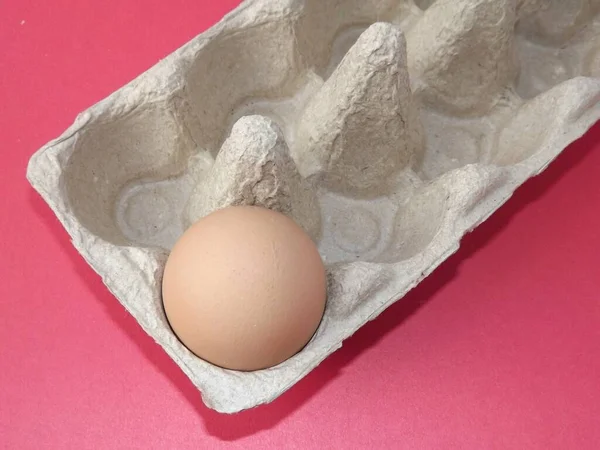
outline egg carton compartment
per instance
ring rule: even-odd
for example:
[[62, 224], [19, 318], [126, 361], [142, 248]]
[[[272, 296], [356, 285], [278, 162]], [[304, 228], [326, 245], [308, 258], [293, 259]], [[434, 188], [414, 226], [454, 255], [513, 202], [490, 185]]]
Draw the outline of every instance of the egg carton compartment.
[[[542, 171], [567, 145], [581, 136], [600, 118], [600, 0], [247, 0], [222, 20], [133, 81], [78, 116], [67, 132], [32, 155], [27, 173], [30, 182], [52, 208], [72, 238], [73, 244], [147, 333], [157, 341], [199, 389], [207, 406], [229, 414], [269, 402], [286, 391], [340, 346], [345, 339], [407, 293], [459, 247], [460, 238], [499, 208], [524, 181]], [[302, 351], [274, 368], [246, 373], [221, 369], [194, 356], [176, 338], [166, 321], [161, 302], [161, 276], [171, 246], [192, 222], [221, 207], [243, 204], [264, 206], [290, 215], [316, 242], [328, 271], [328, 299], [324, 318], [314, 337]]]

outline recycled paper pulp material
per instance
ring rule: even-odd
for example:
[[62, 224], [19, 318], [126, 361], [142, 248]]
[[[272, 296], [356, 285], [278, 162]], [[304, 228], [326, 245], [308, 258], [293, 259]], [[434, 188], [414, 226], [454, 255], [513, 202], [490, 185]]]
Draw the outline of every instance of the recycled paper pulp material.
[[[116, 297], [197, 386], [207, 406], [228, 414], [272, 401], [312, 370], [359, 328], [402, 297], [458, 248], [460, 239], [499, 208], [524, 181], [542, 171], [565, 147], [585, 133], [600, 117], [600, 0], [247, 0], [217, 24], [96, 105], [81, 114], [64, 134], [42, 148], [31, 159], [26, 176], [63, 223], [75, 246]], [[248, 373], [223, 370], [196, 357], [179, 342], [168, 325], [161, 304], [161, 276], [169, 250], [188, 225], [220, 207], [242, 204], [261, 205], [287, 214], [300, 224], [318, 245], [328, 271], [328, 301], [322, 325], [305, 349], [275, 368]]]

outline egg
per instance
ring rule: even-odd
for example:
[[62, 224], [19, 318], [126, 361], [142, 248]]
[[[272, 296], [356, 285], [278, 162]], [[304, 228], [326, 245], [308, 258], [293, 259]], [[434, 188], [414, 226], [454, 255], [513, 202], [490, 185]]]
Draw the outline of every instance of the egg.
[[179, 340], [195, 355], [213, 364], [224, 368], [243, 371], [251, 371], [275, 366], [296, 354], [309, 342], [320, 324], [326, 304], [326, 277], [324, 265], [314, 242], [294, 221], [285, 215], [265, 208], [250, 206], [234, 206], [219, 210], [201, 219], [186, 230], [171, 251], [165, 267], [162, 284], [163, 305], [168, 321]]

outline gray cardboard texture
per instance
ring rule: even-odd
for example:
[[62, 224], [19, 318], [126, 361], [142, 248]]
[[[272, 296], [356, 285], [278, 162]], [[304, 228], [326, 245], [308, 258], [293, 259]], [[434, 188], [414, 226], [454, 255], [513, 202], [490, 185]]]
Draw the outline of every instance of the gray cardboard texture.
[[[78, 116], [73, 126], [32, 156], [26, 176], [63, 223], [78, 251], [99, 274], [114, 295], [194, 382], [208, 407], [230, 413], [272, 401], [308, 373], [360, 327], [402, 297], [458, 248], [461, 237], [499, 208], [524, 181], [538, 173], [600, 118], [600, 0], [248, 0], [208, 31], [189, 42], [135, 80]], [[160, 281], [169, 249], [189, 224], [216, 209], [233, 204], [258, 204], [289, 214], [317, 242], [328, 271], [328, 304], [320, 329], [305, 349], [277, 367], [252, 373], [238, 373], [218, 368], [192, 355], [172, 334], [161, 308]]]

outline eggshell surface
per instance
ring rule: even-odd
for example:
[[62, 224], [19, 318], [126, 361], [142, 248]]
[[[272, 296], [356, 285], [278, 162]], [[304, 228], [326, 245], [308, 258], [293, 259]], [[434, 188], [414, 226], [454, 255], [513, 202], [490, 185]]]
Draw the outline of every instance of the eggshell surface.
[[280, 213], [260, 207], [236, 206], [216, 211], [193, 224], [176, 243], [166, 264], [162, 286], [165, 312], [174, 332], [186, 347], [200, 358], [223, 368], [246, 371], [262, 369], [274, 366], [291, 357], [303, 348], [314, 334], [323, 316], [326, 300], [326, 277], [323, 262], [313, 241], [293, 220]]

